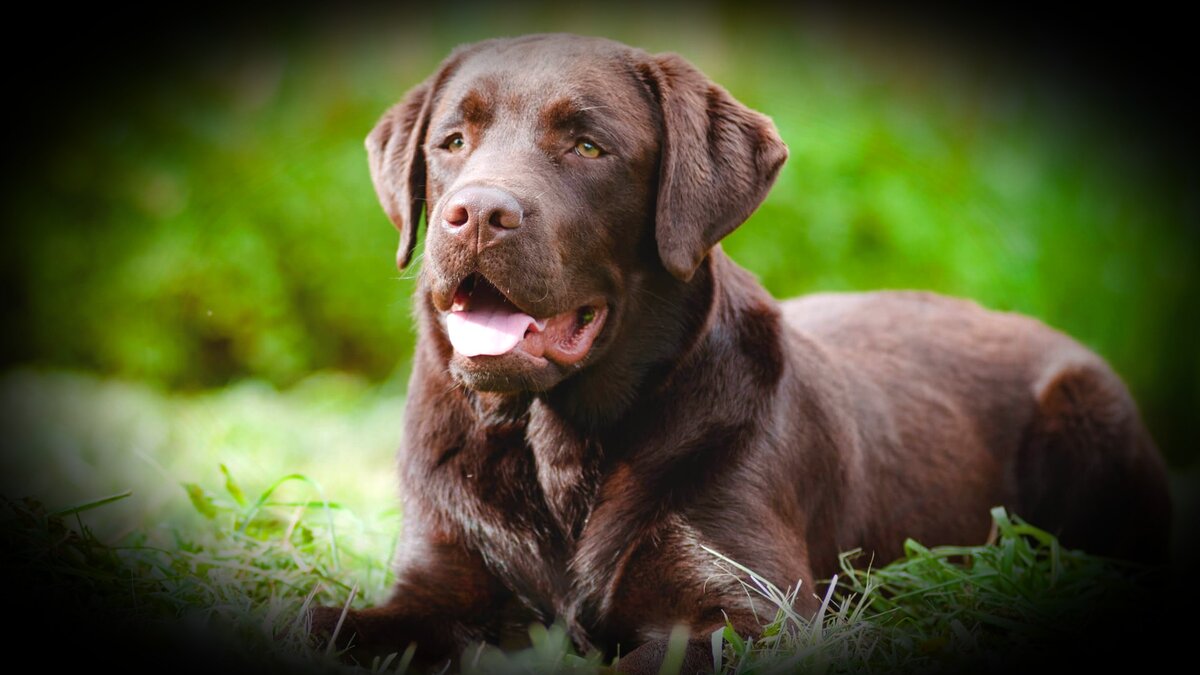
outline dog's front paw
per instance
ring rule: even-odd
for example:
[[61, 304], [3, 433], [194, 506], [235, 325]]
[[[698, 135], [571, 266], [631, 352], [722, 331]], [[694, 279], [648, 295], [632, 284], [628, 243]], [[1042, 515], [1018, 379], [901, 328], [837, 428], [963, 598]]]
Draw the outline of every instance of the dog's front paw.
[[[616, 671], [622, 675], [655, 675], [661, 671], [669, 649], [669, 642], [666, 638], [647, 642], [620, 659]], [[687, 642], [678, 672], [682, 675], [691, 675], [699, 673], [712, 673], [713, 667], [708, 640], [692, 639]]]
[[378, 607], [361, 610], [338, 607], [314, 607], [308, 615], [308, 633], [311, 643], [319, 649], [325, 649], [338, 653], [342, 660], [349, 663], [368, 664], [375, 658], [385, 658], [392, 654], [400, 655], [412, 644], [418, 641], [407, 616], [393, 607]]

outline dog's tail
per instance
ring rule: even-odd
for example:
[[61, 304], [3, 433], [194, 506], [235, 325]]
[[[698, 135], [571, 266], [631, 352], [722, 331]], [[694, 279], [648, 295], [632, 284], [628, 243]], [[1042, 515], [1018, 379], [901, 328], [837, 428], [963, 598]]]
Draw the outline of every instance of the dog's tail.
[[1089, 361], [1050, 368], [1033, 388], [1036, 410], [1018, 460], [1019, 513], [1031, 523], [1057, 534], [1065, 547], [1082, 549], [1090, 553], [1150, 564], [1166, 564], [1170, 552], [1171, 507], [1164, 461], [1142, 423], [1137, 407], [1124, 384], [1104, 363]]

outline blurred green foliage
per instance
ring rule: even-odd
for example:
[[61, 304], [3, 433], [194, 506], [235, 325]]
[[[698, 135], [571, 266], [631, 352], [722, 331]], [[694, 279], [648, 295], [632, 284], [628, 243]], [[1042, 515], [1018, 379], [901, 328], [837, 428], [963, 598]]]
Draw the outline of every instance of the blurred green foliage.
[[724, 246], [780, 297], [825, 289], [924, 288], [973, 298], [987, 306], [1026, 312], [1070, 333], [1106, 356], [1129, 382], [1169, 457], [1189, 460], [1195, 433], [1186, 422], [1198, 408], [1200, 323], [1191, 306], [1198, 256], [1188, 208], [1165, 184], [1155, 154], [1137, 142], [1137, 129], [1045, 79], [991, 57], [808, 24], [801, 20], [696, 9], [686, 22], [648, 8], [639, 16], [544, 8], [458, 14], [451, 8], [381, 22], [338, 22], [197, 54], [121, 93], [87, 105], [30, 161], [21, 192], [9, 200], [22, 231], [19, 278], [25, 323], [24, 361], [77, 367], [178, 387], [218, 387], [248, 376], [287, 385], [318, 369], [343, 369], [382, 379], [408, 360], [414, 337], [409, 308], [413, 274], [394, 269], [395, 234], [375, 201], [361, 141], [381, 113], [436, 66], [454, 44], [497, 35], [556, 30], [601, 34], [655, 51], [679, 51], [745, 102], [775, 118], [791, 156], [767, 203]]

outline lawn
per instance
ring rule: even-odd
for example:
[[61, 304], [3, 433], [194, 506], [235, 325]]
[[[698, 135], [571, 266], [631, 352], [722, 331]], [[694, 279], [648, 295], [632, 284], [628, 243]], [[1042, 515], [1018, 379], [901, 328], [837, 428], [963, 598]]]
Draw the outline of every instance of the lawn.
[[[392, 457], [399, 435], [404, 392], [393, 380], [378, 385], [346, 375], [317, 375], [283, 391], [257, 382], [200, 394], [170, 394], [142, 385], [62, 372], [18, 371], [0, 380], [5, 422], [32, 468], [7, 467], [6, 476], [26, 475], [25, 493], [38, 495], [40, 503], [5, 500], [0, 510], [8, 575], [38, 589], [38, 602], [85, 603], [89, 618], [120, 626], [128, 648], [145, 649], [139, 640], [151, 630], [187, 631], [241, 665], [319, 672], [403, 671], [414, 667], [404, 653], [353, 668], [307, 643], [303, 611], [314, 603], [366, 607], [384, 600], [390, 587], [389, 562], [402, 517], [396, 507]], [[780, 589], [753, 575], [753, 568], [711, 552], [732, 575], [749, 574], [748, 593], [762, 594], [778, 608], [776, 616], [762, 616], [763, 635], [754, 642], [728, 628], [713, 636], [714, 671], [731, 673], [838, 672], [924, 672], [999, 663], [1054, 662], [1084, 637], [1106, 632], [1107, 622], [1139, 605], [1156, 579], [1146, 570], [1062, 549], [1051, 536], [998, 509], [990, 544], [929, 549], [911, 540], [901, 561], [867, 561], [848, 551], [838, 586], [829, 588], [816, 621], [794, 614], [790, 598], [816, 589]], [[534, 625], [529, 648], [505, 652], [493, 645], [471, 645], [456, 668], [464, 673], [601, 672], [608, 666], [597, 654], [575, 655], [561, 628]]]

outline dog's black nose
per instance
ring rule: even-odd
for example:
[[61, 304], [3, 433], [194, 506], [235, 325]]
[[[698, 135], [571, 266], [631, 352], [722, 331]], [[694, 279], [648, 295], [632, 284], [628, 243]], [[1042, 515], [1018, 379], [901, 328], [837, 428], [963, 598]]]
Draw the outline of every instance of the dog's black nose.
[[445, 205], [442, 218], [444, 227], [452, 234], [463, 237], [478, 237], [481, 242], [504, 234], [519, 227], [523, 220], [523, 211], [519, 203], [512, 194], [504, 190], [492, 187], [473, 186], [463, 188], [454, 194]]

